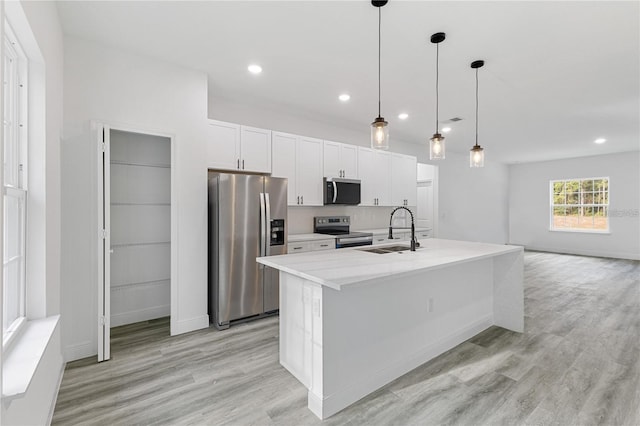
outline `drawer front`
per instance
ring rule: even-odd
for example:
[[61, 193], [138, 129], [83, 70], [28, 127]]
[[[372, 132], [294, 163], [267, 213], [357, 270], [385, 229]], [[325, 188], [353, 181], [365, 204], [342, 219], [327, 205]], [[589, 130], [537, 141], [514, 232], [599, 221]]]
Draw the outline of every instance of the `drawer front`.
[[314, 251], [327, 250], [331, 250], [336, 248], [335, 241], [335, 239], [329, 239], [331, 240], [326, 240], [314, 241], [312, 244], [312, 250]]
[[304, 242], [289, 243], [288, 246], [287, 252], [288, 254], [299, 253], [305, 252], [312, 251], [312, 243], [308, 241], [302, 241]]
[[427, 231], [422, 231], [416, 232], [416, 238], [420, 239], [427, 238], [432, 238], [432, 231], [430, 230], [425, 230]]

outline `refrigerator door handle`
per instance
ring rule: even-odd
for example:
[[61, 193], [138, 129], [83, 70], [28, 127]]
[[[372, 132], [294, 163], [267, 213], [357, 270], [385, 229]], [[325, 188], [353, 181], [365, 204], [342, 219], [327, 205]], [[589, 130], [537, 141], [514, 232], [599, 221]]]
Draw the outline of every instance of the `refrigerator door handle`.
[[333, 198], [332, 202], [335, 203], [337, 199], [338, 192], [337, 187], [337, 185], [335, 181], [332, 182], [333, 186]]
[[265, 201], [266, 219], [264, 223], [265, 227], [264, 235], [265, 237], [265, 256], [270, 256], [271, 254], [270, 244], [271, 228], [271, 213], [270, 198], [269, 193], [264, 193]]
[[[265, 256], [266, 238], [266, 212], [265, 193], [260, 192], [260, 197], [260, 248], [259, 252], [260, 256]], [[262, 268], [263, 264], [260, 264], [261, 269]]]

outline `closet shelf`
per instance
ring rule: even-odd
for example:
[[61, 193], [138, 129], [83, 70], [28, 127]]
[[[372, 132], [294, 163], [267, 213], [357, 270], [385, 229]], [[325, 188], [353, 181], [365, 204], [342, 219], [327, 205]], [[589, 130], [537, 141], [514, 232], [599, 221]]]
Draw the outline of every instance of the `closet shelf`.
[[116, 165], [138, 166], [144, 167], [165, 168], [169, 169], [171, 168], [170, 164], [152, 163], [148, 163], [128, 162], [116, 160], [111, 160], [109, 164]]
[[168, 241], [161, 241], [157, 242], [143, 242], [121, 243], [112, 243], [110, 248], [121, 247], [144, 246], [163, 245], [169, 244], [172, 242]]
[[170, 201], [169, 203], [164, 203], [142, 202], [113, 202], [112, 201], [111, 206], [169, 206], [171, 205]]

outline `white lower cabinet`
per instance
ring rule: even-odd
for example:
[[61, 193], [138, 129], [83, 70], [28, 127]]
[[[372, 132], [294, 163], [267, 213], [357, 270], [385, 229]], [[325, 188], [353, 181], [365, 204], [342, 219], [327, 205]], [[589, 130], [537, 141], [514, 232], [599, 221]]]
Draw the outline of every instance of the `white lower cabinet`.
[[335, 239], [331, 238], [333, 239], [304, 241], [292, 243], [288, 243], [288, 254], [306, 252], [313, 251], [330, 250], [335, 249]]

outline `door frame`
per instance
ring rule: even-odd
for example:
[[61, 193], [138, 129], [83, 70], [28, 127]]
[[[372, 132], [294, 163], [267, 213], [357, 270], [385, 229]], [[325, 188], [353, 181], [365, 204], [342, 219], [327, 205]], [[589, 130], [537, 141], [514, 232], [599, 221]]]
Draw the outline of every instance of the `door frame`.
[[110, 131], [114, 130], [168, 138], [170, 142], [171, 169], [170, 174], [171, 207], [170, 230], [171, 240], [170, 259], [170, 327], [173, 328], [173, 320], [177, 319], [178, 301], [177, 294], [178, 272], [178, 202], [175, 134], [143, 128], [121, 123], [110, 123], [103, 121], [92, 121], [91, 126], [94, 136], [97, 164], [96, 170], [97, 182], [97, 227], [96, 238], [98, 269], [98, 283], [96, 303], [97, 335], [97, 342], [98, 362], [110, 360], [110, 293], [111, 289], [110, 280], [110, 212], [108, 207], [110, 203]]

